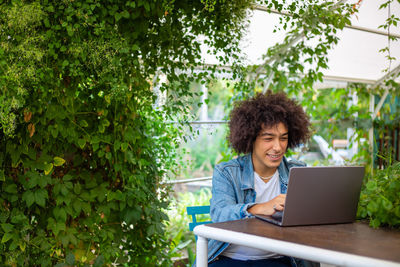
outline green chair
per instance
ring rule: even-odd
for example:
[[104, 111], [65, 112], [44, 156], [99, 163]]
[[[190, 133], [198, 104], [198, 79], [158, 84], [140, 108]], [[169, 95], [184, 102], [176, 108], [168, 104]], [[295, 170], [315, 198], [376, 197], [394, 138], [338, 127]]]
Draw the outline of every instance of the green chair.
[[[187, 214], [191, 216], [192, 216], [192, 222], [189, 223], [189, 230], [192, 232], [195, 226], [205, 224], [212, 223], [212, 221], [197, 221], [196, 215], [203, 214], [209, 214], [210, 212], [210, 206], [190, 206], [188, 207], [187, 208]], [[197, 240], [197, 237], [196, 238]]]

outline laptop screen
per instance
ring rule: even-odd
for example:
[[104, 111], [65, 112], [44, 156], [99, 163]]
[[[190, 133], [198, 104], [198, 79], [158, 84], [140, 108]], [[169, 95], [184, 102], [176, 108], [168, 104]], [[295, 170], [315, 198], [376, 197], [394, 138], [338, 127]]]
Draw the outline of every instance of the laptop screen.
[[298, 225], [319, 224], [338, 223], [353, 222], [355, 220], [360, 192], [364, 173], [364, 167], [348, 166], [336, 166], [334, 167], [294, 167], [290, 169], [289, 178], [289, 183], [287, 192], [282, 224], [285, 225]]

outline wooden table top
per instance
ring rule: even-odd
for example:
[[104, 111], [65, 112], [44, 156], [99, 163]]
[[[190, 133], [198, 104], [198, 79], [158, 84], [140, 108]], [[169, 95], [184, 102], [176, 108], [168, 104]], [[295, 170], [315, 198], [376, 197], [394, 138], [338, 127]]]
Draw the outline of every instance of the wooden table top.
[[322, 225], [308, 226], [300, 226], [280, 227], [255, 218], [251, 218], [241, 220], [209, 224], [206, 226], [260, 236], [288, 242], [330, 250], [396, 262], [400, 262], [400, 231], [387, 229], [374, 229], [368, 226], [368, 224], [360, 222], [345, 224]]

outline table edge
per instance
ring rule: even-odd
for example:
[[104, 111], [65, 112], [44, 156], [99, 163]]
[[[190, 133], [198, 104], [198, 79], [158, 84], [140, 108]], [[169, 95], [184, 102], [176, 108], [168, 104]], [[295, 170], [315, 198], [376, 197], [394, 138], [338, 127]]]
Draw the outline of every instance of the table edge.
[[369, 266], [373, 267], [378, 266], [393, 266], [400, 267], [400, 263], [396, 262], [347, 253], [343, 252], [330, 250], [311, 246], [284, 241], [266, 237], [217, 228], [206, 225], [199, 225], [194, 228], [194, 234], [208, 239], [212, 239], [221, 241], [270, 251], [281, 254], [309, 260], [342, 266]]

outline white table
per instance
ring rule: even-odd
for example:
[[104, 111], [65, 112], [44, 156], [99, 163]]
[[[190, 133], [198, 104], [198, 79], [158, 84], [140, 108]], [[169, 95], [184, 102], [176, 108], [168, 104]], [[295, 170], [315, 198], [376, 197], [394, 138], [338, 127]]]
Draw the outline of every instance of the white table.
[[194, 228], [194, 233], [198, 236], [197, 243], [197, 256], [196, 263], [197, 267], [202, 267], [207, 266], [207, 247], [208, 239], [213, 239], [221, 241], [270, 251], [284, 255], [340, 266], [364, 266], [362, 267], [393, 266], [400, 267], [400, 231], [380, 229], [373, 229], [364, 223], [311, 226], [281, 227], [273, 225], [255, 218], [241, 220], [221, 223], [216, 223], [198, 226]]

